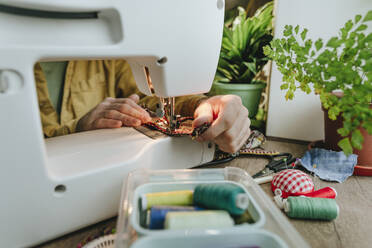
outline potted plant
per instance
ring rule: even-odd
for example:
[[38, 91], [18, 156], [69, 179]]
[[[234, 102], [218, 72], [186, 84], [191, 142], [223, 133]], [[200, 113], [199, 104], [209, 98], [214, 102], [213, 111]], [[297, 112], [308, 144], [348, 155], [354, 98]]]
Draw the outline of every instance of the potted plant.
[[259, 73], [268, 60], [263, 51], [263, 46], [268, 45], [272, 38], [272, 17], [273, 3], [269, 2], [259, 9], [258, 9], [253, 17], [248, 17], [244, 8], [238, 6], [238, 15], [231, 21], [230, 17], [226, 19], [223, 35], [222, 46], [218, 66], [214, 82], [212, 87], [211, 94], [234, 94], [240, 96], [244, 105], [249, 111], [249, 117], [254, 117], [257, 112], [262, 90], [267, 85], [263, 82], [254, 80], [255, 76]]
[[[307, 93], [314, 92], [320, 96], [322, 106], [326, 113], [325, 124], [336, 124], [336, 127], [325, 127], [325, 142], [328, 147], [334, 147], [331, 143], [335, 140], [337, 145], [347, 154], [358, 153], [358, 164], [370, 166], [372, 172], [372, 110], [371, 106], [372, 98], [372, 33], [365, 33], [372, 18], [372, 10], [363, 17], [357, 14], [354, 19], [348, 21], [340, 30], [339, 34], [324, 42], [321, 38], [315, 41], [306, 38], [308, 29], [301, 29], [298, 25], [294, 27], [289, 25], [285, 26], [283, 33], [284, 37], [280, 39], [274, 39], [264, 50], [265, 54], [276, 63], [279, 70], [283, 76], [281, 89], [286, 90], [285, 99], [293, 99], [295, 92], [298, 88]], [[337, 117], [341, 125], [337, 127]]]

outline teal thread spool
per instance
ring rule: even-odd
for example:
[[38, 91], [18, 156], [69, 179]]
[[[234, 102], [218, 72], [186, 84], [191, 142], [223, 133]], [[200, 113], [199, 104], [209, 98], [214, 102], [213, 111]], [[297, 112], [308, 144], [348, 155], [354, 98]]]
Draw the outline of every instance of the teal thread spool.
[[214, 184], [201, 184], [197, 185], [194, 191], [193, 199], [194, 205], [210, 209], [216, 209], [229, 211], [228, 212], [233, 215], [242, 215], [247, 208], [249, 204], [249, 200], [248, 196], [244, 190], [240, 187], [236, 185], [232, 184], [224, 183], [216, 183]]
[[284, 210], [288, 216], [292, 218], [305, 219], [328, 220], [332, 220], [336, 219], [339, 213], [339, 207], [334, 199], [324, 198], [295, 197], [288, 197], [284, 202]]

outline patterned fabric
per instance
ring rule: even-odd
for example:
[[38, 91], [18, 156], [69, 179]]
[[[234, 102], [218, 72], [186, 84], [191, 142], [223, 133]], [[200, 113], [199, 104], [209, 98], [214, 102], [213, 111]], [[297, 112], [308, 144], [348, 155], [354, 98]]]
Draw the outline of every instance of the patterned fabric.
[[251, 134], [246, 143], [241, 149], [247, 149], [251, 150], [257, 148], [258, 148], [266, 142], [266, 137], [262, 133], [257, 130], [252, 130]]
[[292, 169], [288, 169], [281, 172], [274, 176], [270, 186], [275, 195], [281, 194], [282, 198], [286, 198], [289, 196], [298, 196], [304, 194], [309, 193], [314, 191], [314, 185], [310, 177], [305, 173], [299, 170]]
[[179, 122], [179, 127], [178, 127], [173, 131], [169, 130], [168, 127], [168, 123], [167, 118], [164, 117], [160, 118], [153, 118], [151, 122], [146, 123], [143, 125], [151, 129], [159, 131], [167, 135], [172, 136], [185, 136], [190, 135], [194, 138], [198, 137], [200, 135], [207, 130], [210, 125], [209, 123], [206, 123], [194, 129], [192, 126], [193, 117], [178, 117], [177, 120], [178, 124]]

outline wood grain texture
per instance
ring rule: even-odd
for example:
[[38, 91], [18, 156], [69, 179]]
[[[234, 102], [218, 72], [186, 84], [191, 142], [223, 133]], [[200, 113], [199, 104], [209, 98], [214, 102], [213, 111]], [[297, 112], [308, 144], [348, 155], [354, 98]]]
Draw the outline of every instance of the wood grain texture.
[[[317, 189], [327, 186], [334, 187], [338, 194], [336, 201], [340, 207], [340, 216], [334, 221], [329, 222], [325, 221], [301, 220], [289, 219], [292, 224], [312, 247], [326, 248], [353, 247], [372, 247], [372, 177], [358, 177], [354, 176], [349, 178], [343, 183], [326, 182], [314, 177], [313, 180]], [[83, 240], [90, 236], [98, 234], [103, 229], [107, 227], [115, 227], [116, 223], [116, 217], [67, 235], [39, 246], [41, 248], [75, 247]], [[262, 169], [268, 161], [264, 158], [250, 157], [238, 158], [228, 163], [213, 167], [221, 167], [230, 166], [242, 168], [252, 175]], [[268, 141], [264, 146], [265, 149], [291, 153], [297, 157], [302, 157], [306, 149], [306, 145], [296, 144], [287, 142], [273, 141]], [[274, 197], [270, 187], [270, 183], [260, 185], [270, 198]]]

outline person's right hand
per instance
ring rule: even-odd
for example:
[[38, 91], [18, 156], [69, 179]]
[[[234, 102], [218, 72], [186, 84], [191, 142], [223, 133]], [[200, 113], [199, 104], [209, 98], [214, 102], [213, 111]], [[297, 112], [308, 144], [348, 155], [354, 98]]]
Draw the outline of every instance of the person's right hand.
[[78, 131], [84, 131], [107, 128], [118, 128], [123, 126], [127, 126], [132, 127], [139, 126], [143, 123], [149, 122], [151, 118], [147, 111], [142, 108], [137, 104], [139, 100], [139, 95], [134, 94], [126, 98], [107, 98], [84, 116], [78, 121], [76, 129]]

